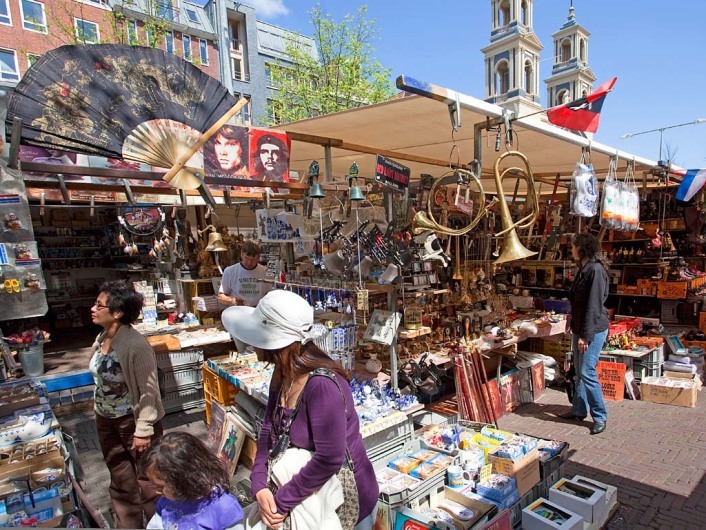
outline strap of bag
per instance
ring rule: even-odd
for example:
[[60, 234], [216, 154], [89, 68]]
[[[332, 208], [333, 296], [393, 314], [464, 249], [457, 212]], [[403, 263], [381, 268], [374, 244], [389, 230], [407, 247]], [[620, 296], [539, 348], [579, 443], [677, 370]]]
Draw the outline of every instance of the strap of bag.
[[[328, 378], [333, 381], [336, 385], [343, 400], [344, 406], [344, 414], [347, 419], [347, 406], [345, 397], [342, 390], [339, 382], [334, 372], [328, 369], [324, 368], [317, 368], [311, 372], [309, 378], [316, 376], [323, 376]], [[348, 467], [353, 471], [354, 469], [354, 463], [348, 447], [346, 442], [346, 450], [345, 454]]]

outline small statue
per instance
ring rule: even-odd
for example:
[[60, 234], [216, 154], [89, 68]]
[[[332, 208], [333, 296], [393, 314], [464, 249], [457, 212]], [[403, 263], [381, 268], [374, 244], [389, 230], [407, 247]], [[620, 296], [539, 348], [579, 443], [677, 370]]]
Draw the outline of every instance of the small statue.
[[221, 267], [225, 268], [238, 261], [233, 261], [233, 252], [232, 248], [235, 242], [236, 236], [230, 234], [227, 225], [221, 225], [218, 227], [218, 231], [221, 235], [224, 245], [228, 248], [228, 252], [223, 252], [219, 254], [219, 259]]
[[202, 240], [198, 240], [198, 247], [197, 259], [198, 263], [198, 273], [200, 278], [209, 278], [213, 277], [214, 270], [214, 266], [211, 254], [211, 252], [206, 250], [206, 243]]

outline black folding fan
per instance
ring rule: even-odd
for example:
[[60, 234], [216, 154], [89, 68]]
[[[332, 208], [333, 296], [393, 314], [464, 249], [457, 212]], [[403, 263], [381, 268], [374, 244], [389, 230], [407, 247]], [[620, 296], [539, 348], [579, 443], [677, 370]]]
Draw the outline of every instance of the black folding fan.
[[[111, 44], [67, 45], [45, 53], [27, 72], [9, 97], [6, 125], [9, 139], [15, 118], [22, 118], [21, 143], [52, 149], [70, 150], [81, 153], [142, 162], [157, 167], [170, 168], [192, 147], [206, 131], [228, 113], [232, 115], [236, 100], [221, 83], [182, 58], [153, 48]], [[169, 181], [172, 186], [182, 189], [195, 189], [203, 182], [193, 169], [183, 168]]]

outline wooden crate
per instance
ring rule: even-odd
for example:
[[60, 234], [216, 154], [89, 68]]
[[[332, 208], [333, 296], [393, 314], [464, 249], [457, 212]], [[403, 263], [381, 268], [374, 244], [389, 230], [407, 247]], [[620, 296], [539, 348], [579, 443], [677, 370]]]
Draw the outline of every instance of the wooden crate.
[[686, 296], [689, 282], [670, 282], [662, 281], [657, 283], [657, 297], [661, 299], [684, 299]]

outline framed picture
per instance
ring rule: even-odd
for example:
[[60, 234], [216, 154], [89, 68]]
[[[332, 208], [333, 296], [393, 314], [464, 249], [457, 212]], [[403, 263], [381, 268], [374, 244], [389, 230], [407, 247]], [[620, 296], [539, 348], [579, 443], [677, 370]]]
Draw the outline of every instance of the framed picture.
[[424, 286], [428, 284], [428, 279], [427, 275], [420, 275], [419, 278], [419, 285]]
[[428, 275], [430, 285], [431, 284], [437, 284], [438, 282], [438, 277], [436, 273], [434, 272], [432, 272], [432, 273]]
[[432, 261], [427, 261], [423, 262], [423, 269], [426, 273], [427, 272], [433, 271], [433, 265]]
[[218, 453], [218, 457], [223, 461], [227, 468], [230, 476], [234, 474], [246, 434], [239, 426], [232, 412], [227, 412], [223, 423], [222, 434], [219, 445]]
[[414, 273], [418, 273], [422, 271], [422, 263], [420, 262], [413, 262], [413, 271]]
[[224, 407], [214, 400], [211, 405], [210, 420], [206, 444], [214, 452], [220, 448], [220, 444], [225, 416], [226, 412]]
[[414, 276], [412, 277], [413, 285], [415, 286], [419, 286], [420, 284], [420, 277], [418, 276]]

